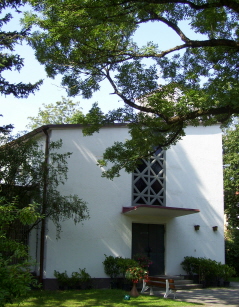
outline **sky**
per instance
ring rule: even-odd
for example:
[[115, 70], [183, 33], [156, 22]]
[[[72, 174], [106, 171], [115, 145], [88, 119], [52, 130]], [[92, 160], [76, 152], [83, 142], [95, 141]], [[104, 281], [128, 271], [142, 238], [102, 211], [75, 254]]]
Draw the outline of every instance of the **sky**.
[[[26, 126], [29, 122], [28, 117], [36, 117], [43, 103], [46, 104], [54, 103], [67, 96], [65, 89], [61, 87], [61, 76], [59, 75], [54, 79], [48, 78], [44, 70], [44, 66], [39, 63], [34, 56], [34, 52], [31, 47], [24, 43], [15, 47], [15, 52], [25, 59], [24, 62], [24, 66], [20, 72], [12, 71], [4, 72], [3, 75], [9, 82], [29, 82], [34, 83], [40, 79], [44, 80], [43, 85], [41, 85], [40, 90], [35, 92], [35, 94], [30, 94], [28, 98], [24, 99], [18, 99], [11, 96], [1, 96], [1, 109], [0, 114], [4, 115], [0, 119], [0, 125], [13, 124], [14, 127], [13, 134], [27, 130]], [[161, 50], [169, 47], [173, 47], [176, 43], [180, 43], [180, 41], [176, 35], [166, 26], [159, 25], [156, 23], [150, 23], [140, 27], [136, 32], [134, 39], [139, 45], [143, 45], [148, 41], [158, 42]], [[123, 104], [116, 95], [112, 95], [112, 89], [108, 83], [104, 82], [101, 86], [101, 90], [94, 94], [92, 98], [87, 100], [79, 96], [70, 99], [74, 101], [80, 101], [80, 106], [85, 114], [90, 108], [94, 102], [98, 102], [103, 112], [122, 106]], [[19, 24], [20, 14], [12, 13], [14, 17], [11, 22], [11, 24], [7, 24], [5, 30], [15, 30], [20, 28]]]

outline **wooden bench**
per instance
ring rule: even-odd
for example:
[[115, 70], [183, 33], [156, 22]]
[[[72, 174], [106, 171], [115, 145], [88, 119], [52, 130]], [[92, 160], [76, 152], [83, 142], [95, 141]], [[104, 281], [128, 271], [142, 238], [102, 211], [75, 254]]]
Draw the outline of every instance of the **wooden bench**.
[[141, 293], [145, 292], [149, 287], [150, 289], [150, 295], [154, 295], [153, 291], [153, 287], [165, 288], [165, 291], [164, 298], [167, 298], [169, 294], [173, 293], [174, 295], [174, 300], [176, 297], [176, 290], [174, 282], [174, 279], [168, 279], [160, 277], [148, 276], [146, 280], [145, 278], [143, 281], [143, 287], [141, 291]]

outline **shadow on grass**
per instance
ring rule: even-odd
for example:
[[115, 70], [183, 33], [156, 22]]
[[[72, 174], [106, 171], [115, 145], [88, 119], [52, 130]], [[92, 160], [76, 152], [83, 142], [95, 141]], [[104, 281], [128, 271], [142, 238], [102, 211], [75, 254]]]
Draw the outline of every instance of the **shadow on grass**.
[[[127, 306], [144, 307], [159, 306], [163, 307], [178, 306], [187, 306], [200, 305], [200, 304], [181, 302], [175, 301], [171, 299], [165, 299], [157, 296], [141, 295], [137, 298], [131, 297], [130, 300], [125, 300], [124, 297], [128, 293], [122, 290], [104, 289], [93, 290], [65, 291], [34, 291], [31, 293], [29, 298], [24, 301], [20, 306], [27, 307], [82, 307], [80, 306], [88, 307], [100, 307], [98, 306], [115, 307]], [[6, 306], [9, 307], [14, 307], [19, 305], [16, 302], [15, 304]]]

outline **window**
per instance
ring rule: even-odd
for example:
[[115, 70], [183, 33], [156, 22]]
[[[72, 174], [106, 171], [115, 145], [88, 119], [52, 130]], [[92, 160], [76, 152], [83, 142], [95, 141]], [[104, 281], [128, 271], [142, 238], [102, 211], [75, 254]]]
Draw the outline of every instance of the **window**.
[[142, 162], [133, 173], [133, 205], [137, 205], [141, 204], [152, 205], [164, 206], [164, 158], [165, 152], [160, 148], [149, 160], [143, 159]]

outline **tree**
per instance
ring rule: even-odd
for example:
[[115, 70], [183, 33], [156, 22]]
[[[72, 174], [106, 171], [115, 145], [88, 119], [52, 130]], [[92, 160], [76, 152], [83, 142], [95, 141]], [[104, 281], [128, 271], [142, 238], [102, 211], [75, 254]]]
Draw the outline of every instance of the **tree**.
[[73, 119], [76, 115], [79, 120], [79, 117], [84, 115], [83, 114], [79, 108], [79, 102], [74, 103], [72, 100], [62, 97], [62, 101], [57, 101], [54, 105], [53, 103], [49, 104], [43, 104], [44, 109], [40, 108], [39, 107], [38, 115], [35, 117], [29, 117], [27, 118], [31, 121], [28, 125], [29, 128], [34, 129], [41, 126], [49, 124], [71, 124]]
[[[58, 153], [62, 145], [61, 140], [54, 142], [44, 144], [35, 138], [31, 134], [12, 140], [10, 136], [2, 136], [2, 141], [4, 145], [0, 147], [0, 181], [1, 185], [0, 196], [4, 198], [8, 204], [18, 200], [18, 209], [23, 209], [33, 202], [38, 204], [38, 210], [39, 214], [35, 221], [24, 232], [28, 233], [39, 224], [41, 228], [41, 235], [40, 239], [41, 243], [40, 260], [40, 282], [43, 277], [44, 245], [46, 224], [46, 219], [51, 219], [56, 227], [57, 238], [60, 238], [61, 226], [61, 222], [71, 218], [76, 224], [90, 217], [85, 202], [76, 195], [61, 195], [59, 186], [63, 185], [67, 177], [67, 160], [72, 153]], [[18, 233], [19, 226], [12, 223], [9, 226], [9, 236], [11, 236], [15, 229]]]
[[230, 266], [235, 268], [236, 272], [236, 276], [238, 276], [239, 274], [239, 265], [238, 261], [239, 253], [239, 230], [238, 228], [234, 228], [230, 229], [230, 228], [226, 230], [225, 235], [225, 253], [226, 263]]
[[[168, 148], [171, 144], [175, 144], [183, 135], [186, 126], [211, 125], [219, 122], [226, 125], [239, 110], [238, 53], [239, 49], [238, 40], [239, 31], [238, 24], [239, 0], [170, 0], [106, 0], [94, 1], [88, 0], [70, 1], [29, 0], [36, 13], [25, 15], [25, 26], [36, 25], [41, 29], [32, 35], [30, 43], [35, 50], [38, 60], [44, 65], [49, 76], [63, 75], [62, 83], [68, 90], [68, 94], [72, 96], [80, 94], [85, 98], [90, 98], [93, 92], [100, 90], [100, 81], [108, 80], [115, 94], [126, 104], [127, 108], [114, 111], [103, 120], [100, 113], [100, 123], [104, 124], [111, 119], [127, 120], [132, 139], [122, 143], [117, 143], [105, 152], [103, 164], [109, 161], [115, 164], [107, 176], [111, 177], [119, 174], [119, 170], [124, 167], [128, 171], [132, 171], [141, 158], [150, 154], [160, 147]], [[165, 24], [180, 39], [170, 48], [164, 51], [160, 45], [160, 38], [156, 37], [154, 42], [149, 42], [144, 46], [138, 46], [134, 39], [134, 33], [140, 25], [151, 22]], [[184, 30], [183, 24], [185, 20], [194, 32], [192, 39]], [[145, 59], [151, 59], [150, 64], [145, 64]], [[159, 85], [159, 73], [163, 80]], [[161, 35], [157, 31], [155, 36]]]
[[20, 222], [24, 226], [34, 223], [40, 216], [35, 205], [30, 204], [20, 209], [18, 203], [15, 199], [10, 203], [7, 202], [5, 198], [1, 196], [0, 199], [0, 290], [0, 307], [4, 306], [8, 303], [13, 303], [14, 299], [18, 298], [25, 297], [31, 286], [37, 286], [37, 283], [30, 271], [30, 267], [32, 264], [28, 259], [28, 254], [27, 247], [21, 240], [17, 240], [10, 236], [9, 235], [9, 231], [12, 225], [17, 222], [18, 226]]
[[13, 140], [11, 136], [2, 137], [2, 141], [6, 144], [0, 148], [0, 170], [1, 188], [0, 195], [10, 202], [17, 198], [22, 209], [32, 200], [39, 205], [39, 212], [41, 217], [36, 220], [31, 226], [29, 230], [33, 228], [42, 221], [42, 215], [43, 219], [50, 218], [56, 226], [57, 230], [57, 236], [59, 237], [61, 229], [60, 222], [68, 219], [73, 218], [76, 224], [89, 217], [88, 216], [88, 210], [85, 202], [76, 195], [62, 196], [58, 187], [63, 184], [67, 178], [67, 160], [72, 154], [68, 152], [64, 153], [58, 153], [62, 145], [62, 141], [52, 142], [48, 145], [46, 152], [42, 151], [43, 144], [38, 142], [33, 138], [28, 138], [24, 136]]
[[[0, 18], [0, 77], [0, 93], [3, 95], [12, 95], [17, 98], [26, 98], [30, 93], [34, 93], [34, 91], [38, 90], [42, 80], [39, 81], [34, 84], [31, 83], [25, 84], [21, 82], [19, 83], [12, 83], [6, 80], [4, 76], [4, 71], [15, 70], [20, 71], [24, 64], [24, 60], [17, 54], [13, 54], [14, 48], [16, 44], [20, 44], [29, 34], [29, 29], [24, 29], [20, 31], [5, 31], [1, 28], [6, 24], [12, 19], [12, 15], [10, 13], [6, 13], [4, 17]], [[0, 4], [0, 13], [4, 13], [6, 9], [15, 9], [15, 11], [20, 13], [21, 12], [17, 9], [24, 4], [25, 0], [2, 0]], [[0, 131], [6, 133], [10, 131], [13, 127], [12, 125], [5, 125], [7, 126], [0, 127]]]
[[234, 229], [239, 227], [239, 171], [238, 173], [239, 167], [239, 141], [238, 143], [239, 135], [239, 124], [235, 124], [230, 128], [227, 129], [223, 137], [223, 148], [224, 156], [223, 154], [224, 172], [224, 193], [225, 213], [227, 217], [227, 220], [229, 227]]

